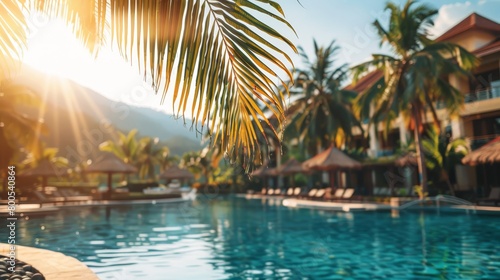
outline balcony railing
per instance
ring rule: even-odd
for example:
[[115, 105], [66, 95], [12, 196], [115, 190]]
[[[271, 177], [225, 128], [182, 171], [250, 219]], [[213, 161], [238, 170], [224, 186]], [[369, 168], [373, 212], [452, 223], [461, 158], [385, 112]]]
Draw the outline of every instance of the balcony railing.
[[469, 103], [483, 100], [487, 100], [491, 99], [498, 98], [500, 97], [500, 87], [498, 86], [496, 87], [491, 87], [484, 90], [478, 91], [473, 93], [469, 93], [465, 95], [465, 103]]
[[[471, 103], [479, 101], [492, 99], [496, 98], [500, 98], [500, 87], [498, 86], [496, 87], [491, 87], [483, 90], [465, 94], [465, 103]], [[437, 101], [435, 105], [437, 109], [441, 109], [445, 108], [444, 103], [443, 101]]]

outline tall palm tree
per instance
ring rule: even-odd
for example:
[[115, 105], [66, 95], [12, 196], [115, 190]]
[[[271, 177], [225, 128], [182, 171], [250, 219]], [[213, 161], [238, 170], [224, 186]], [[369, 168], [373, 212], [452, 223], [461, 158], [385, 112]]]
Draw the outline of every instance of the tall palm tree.
[[[254, 136], [257, 132], [250, 122], [249, 116], [265, 116], [255, 100], [261, 100], [269, 107], [281, 122], [284, 118], [283, 94], [275, 90], [281, 82], [275, 78], [281, 73], [293, 79], [288, 66], [293, 64], [286, 51], [297, 51], [293, 43], [273, 27], [279, 24], [294, 30], [285, 19], [282, 7], [274, 0], [250, 0], [246, 1], [232, 0], [217, 1], [207, 0], [169, 0], [157, 1], [135, 0], [92, 0], [80, 1], [58, 0], [4, 0], [0, 6], [0, 80], [10, 73], [22, 55], [22, 49], [26, 46], [28, 21], [25, 15], [33, 11], [40, 11], [52, 18], [58, 17], [71, 26], [73, 33], [95, 54], [106, 39], [117, 46], [122, 56], [137, 66], [145, 79], [151, 82], [154, 89], [172, 100], [173, 107], [178, 114], [192, 113], [194, 126], [199, 123], [217, 138], [226, 152], [246, 146], [246, 155], [251, 157], [258, 153]], [[283, 42], [289, 49], [276, 46]]]
[[37, 133], [45, 132], [45, 126], [38, 120], [33, 119], [22, 113], [20, 106], [38, 106], [41, 100], [31, 90], [8, 79], [0, 80], [0, 169], [0, 177], [14, 158], [16, 151], [22, 147], [28, 152], [36, 154], [40, 153], [39, 140], [37, 137]]
[[339, 49], [334, 40], [327, 47], [319, 46], [314, 39], [315, 58], [311, 59], [300, 46], [299, 51], [306, 69], [297, 69], [293, 94], [301, 96], [293, 102], [287, 112], [290, 117], [289, 129], [295, 130], [299, 136], [300, 142], [305, 142], [311, 152], [315, 154], [317, 147], [327, 148], [333, 143], [340, 144], [352, 136], [352, 126], [361, 127], [351, 110], [351, 105], [357, 93], [342, 89], [342, 83], [347, 77], [348, 69], [346, 64], [335, 68], [335, 57]]
[[419, 175], [423, 191], [427, 191], [427, 177], [421, 140], [426, 112], [430, 112], [435, 125], [439, 128], [439, 122], [434, 105], [436, 101], [442, 101], [451, 115], [456, 114], [464, 103], [464, 97], [462, 93], [448, 82], [448, 75], [468, 75], [476, 62], [476, 58], [460, 46], [452, 43], [434, 41], [428, 38], [428, 28], [433, 25], [433, 17], [438, 11], [425, 5], [413, 6], [416, 2], [412, 0], [408, 0], [401, 10], [396, 4], [389, 2], [385, 9], [390, 11], [390, 20], [386, 28], [377, 20], [374, 25], [380, 37], [381, 44], [387, 44], [391, 50], [392, 55], [378, 54], [373, 54], [373, 60], [356, 66], [354, 76], [356, 80], [362, 74], [377, 68], [384, 73], [382, 79], [364, 92], [358, 97], [356, 111], [361, 119], [370, 118], [373, 124], [384, 120], [389, 125], [400, 115], [411, 122], [410, 127], [413, 129], [418, 159]]

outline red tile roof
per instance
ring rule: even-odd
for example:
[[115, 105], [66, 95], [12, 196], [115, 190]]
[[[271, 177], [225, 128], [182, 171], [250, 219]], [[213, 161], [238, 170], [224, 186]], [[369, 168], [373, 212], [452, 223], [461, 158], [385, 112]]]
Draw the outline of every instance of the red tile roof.
[[497, 38], [496, 40], [472, 52], [476, 55], [476, 56], [481, 57], [491, 54], [495, 53], [496, 52], [500, 52], [500, 38]]
[[376, 70], [371, 72], [359, 79], [357, 83], [352, 83], [344, 88], [348, 90], [354, 91], [360, 93], [367, 89], [376, 82], [383, 77], [383, 73], [379, 70]]
[[491, 32], [495, 34], [500, 35], [500, 24], [482, 16], [476, 13], [473, 13], [459, 23], [454, 26], [447, 31], [436, 39], [436, 41], [442, 41], [447, 40], [457, 35], [469, 30], [483, 30]]

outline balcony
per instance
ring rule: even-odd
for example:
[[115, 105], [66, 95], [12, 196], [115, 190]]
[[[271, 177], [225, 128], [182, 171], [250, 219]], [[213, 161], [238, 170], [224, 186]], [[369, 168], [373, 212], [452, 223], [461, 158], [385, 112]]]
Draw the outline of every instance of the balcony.
[[[500, 86], [495, 86], [483, 90], [465, 94], [464, 100], [466, 104], [484, 100], [487, 100], [496, 98], [500, 98]], [[435, 105], [436, 110], [437, 109], [444, 109], [445, 105], [443, 101], [437, 101]]]
[[496, 87], [491, 87], [484, 90], [478, 91], [473, 93], [469, 93], [465, 95], [465, 103], [470, 103], [478, 101], [487, 100], [496, 98], [500, 98], [500, 86], [494, 86]]

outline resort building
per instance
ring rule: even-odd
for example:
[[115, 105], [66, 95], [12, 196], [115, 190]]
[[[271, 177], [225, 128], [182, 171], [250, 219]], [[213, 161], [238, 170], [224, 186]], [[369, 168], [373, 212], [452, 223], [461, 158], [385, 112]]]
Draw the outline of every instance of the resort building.
[[[478, 14], [473, 13], [447, 31], [435, 40], [439, 41], [456, 43], [477, 56], [480, 61], [473, 73], [472, 78], [449, 77], [449, 82], [464, 94], [465, 104], [458, 117], [451, 118], [447, 112], [440, 104], [436, 104], [438, 116], [441, 122], [442, 130], [449, 138], [458, 138], [463, 137], [468, 140], [472, 149], [476, 149], [500, 135], [500, 23], [494, 21]], [[391, 131], [387, 132], [387, 137], [383, 137], [385, 126], [381, 124], [378, 128], [378, 136], [373, 125], [369, 132], [369, 156], [375, 158], [394, 154], [396, 150], [407, 144], [407, 140], [411, 139], [411, 135], [407, 130], [403, 120], [400, 118], [392, 124]], [[464, 191], [469, 190], [477, 190], [477, 187], [500, 186], [500, 163], [490, 165], [480, 165], [475, 167], [463, 166], [457, 166], [455, 189]], [[350, 85], [346, 88], [360, 93], [382, 78], [382, 73], [374, 71], [365, 76], [355, 84]]]

